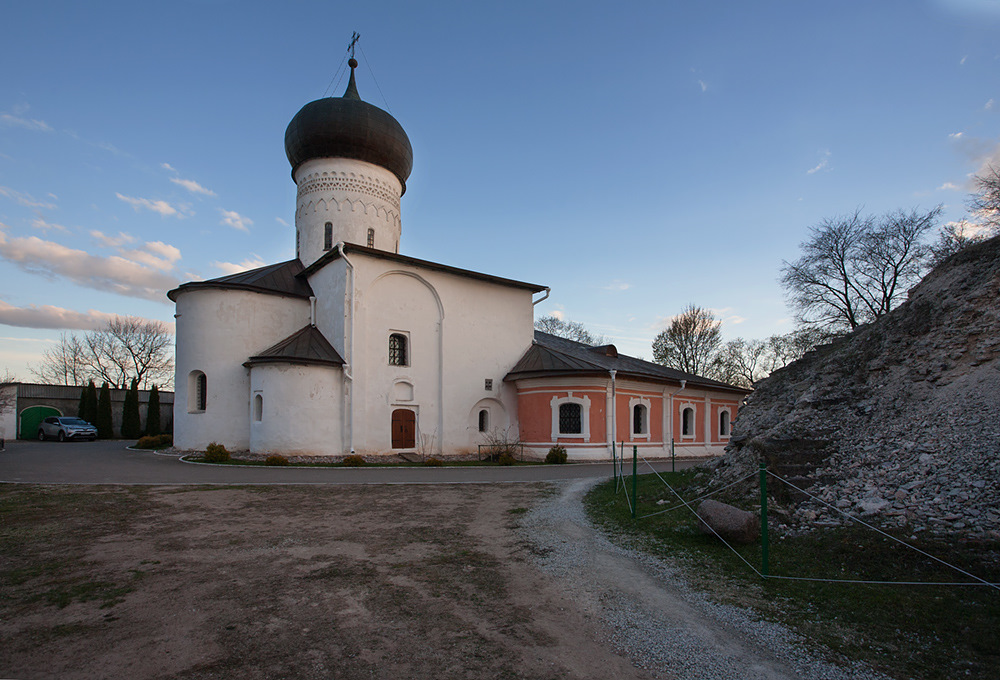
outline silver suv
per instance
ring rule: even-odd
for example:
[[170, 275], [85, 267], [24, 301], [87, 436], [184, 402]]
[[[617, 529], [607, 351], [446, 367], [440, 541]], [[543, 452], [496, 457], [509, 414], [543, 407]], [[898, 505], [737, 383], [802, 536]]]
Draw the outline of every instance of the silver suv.
[[86, 439], [95, 440], [97, 436], [97, 428], [86, 421], [76, 417], [47, 417], [40, 423], [38, 433], [39, 440], [43, 441], [48, 438], [53, 438], [63, 442], [69, 439]]

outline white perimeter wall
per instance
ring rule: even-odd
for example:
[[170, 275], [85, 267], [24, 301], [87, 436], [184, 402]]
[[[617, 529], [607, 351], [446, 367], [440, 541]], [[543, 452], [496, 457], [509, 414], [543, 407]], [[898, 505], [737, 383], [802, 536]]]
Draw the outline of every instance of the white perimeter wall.
[[[270, 453], [312, 455], [341, 454], [341, 408], [343, 384], [341, 369], [337, 367], [267, 363], [254, 365], [251, 370], [251, 398], [250, 451], [254, 453]], [[260, 420], [256, 420], [257, 414], [255, 400], [259, 394], [261, 398]]]
[[[176, 337], [174, 427], [174, 443], [177, 448], [202, 450], [212, 440], [232, 450], [247, 450], [250, 444], [249, 410], [250, 388], [249, 370], [242, 365], [251, 356], [277, 343], [309, 323], [309, 302], [302, 299], [237, 290], [203, 288], [180, 292], [176, 304]], [[201, 413], [189, 413], [189, 374], [195, 370], [205, 372], [207, 380], [207, 409]]]

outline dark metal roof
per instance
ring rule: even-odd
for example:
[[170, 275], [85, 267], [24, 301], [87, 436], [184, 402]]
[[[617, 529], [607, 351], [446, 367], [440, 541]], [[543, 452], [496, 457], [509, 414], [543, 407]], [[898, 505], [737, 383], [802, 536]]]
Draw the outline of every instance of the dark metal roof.
[[307, 299], [314, 294], [306, 279], [298, 276], [303, 270], [303, 264], [297, 259], [288, 261], [205, 281], [188, 282], [166, 293], [168, 297], [175, 302], [179, 293], [194, 289], [210, 288], [237, 289]]
[[343, 366], [345, 362], [321, 332], [315, 326], [309, 325], [273, 346], [250, 358], [243, 366], [250, 366], [262, 363], [286, 363]]
[[[356, 253], [422, 268], [501, 285], [525, 289], [535, 293], [547, 290], [545, 286], [504, 278], [401, 255], [387, 251], [371, 248], [345, 242], [343, 250], [347, 253]], [[340, 258], [340, 252], [335, 248], [326, 253], [315, 262], [303, 270], [300, 276], [305, 280], [328, 263]]]
[[357, 92], [353, 66], [348, 87], [343, 97], [328, 97], [311, 102], [302, 107], [288, 125], [285, 135], [285, 151], [292, 168], [293, 179], [297, 168], [308, 159], [329, 157], [358, 159], [386, 168], [397, 176], [405, 193], [405, 183], [412, 169], [413, 155], [411, 144], [404, 130], [394, 117], [380, 108], [361, 100]]
[[677, 384], [684, 379], [689, 386], [707, 387], [744, 393], [748, 390], [618, 353], [613, 345], [595, 347], [535, 330], [533, 344], [505, 377], [505, 381], [536, 377], [549, 377], [567, 375], [598, 374], [607, 375], [609, 371], [615, 370], [619, 378], [628, 377], [655, 382]]

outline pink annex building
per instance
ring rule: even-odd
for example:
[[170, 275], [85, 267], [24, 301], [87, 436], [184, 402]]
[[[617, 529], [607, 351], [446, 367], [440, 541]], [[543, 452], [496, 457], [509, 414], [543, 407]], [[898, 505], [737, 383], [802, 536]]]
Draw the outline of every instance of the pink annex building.
[[176, 304], [174, 439], [177, 448], [202, 450], [212, 441], [250, 452], [339, 456], [354, 453], [372, 456], [411, 452], [442, 456], [467, 453], [497, 436], [523, 442], [527, 453], [542, 457], [555, 444], [566, 446], [570, 459], [608, 459], [615, 441], [639, 446], [647, 457], [669, 455], [674, 442], [683, 456], [721, 454], [745, 390], [619, 354], [614, 346], [591, 347], [533, 330], [534, 306], [549, 295], [549, 288], [402, 255], [401, 201], [413, 163], [412, 148], [404, 130], [390, 114], [360, 99], [352, 59], [349, 85], [344, 95], [308, 102], [292, 119], [285, 133], [285, 148], [296, 189], [295, 258], [231, 276], [185, 283], [167, 294]]

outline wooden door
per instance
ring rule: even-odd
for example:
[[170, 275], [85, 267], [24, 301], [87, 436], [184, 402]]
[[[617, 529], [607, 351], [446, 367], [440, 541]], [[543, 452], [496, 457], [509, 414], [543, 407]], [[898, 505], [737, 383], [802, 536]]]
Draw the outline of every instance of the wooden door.
[[415, 447], [415, 433], [416, 429], [415, 412], [407, 409], [397, 409], [392, 412], [391, 427], [392, 449], [403, 449]]

